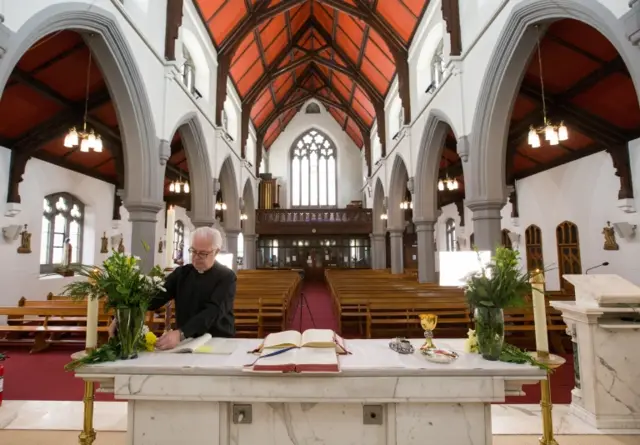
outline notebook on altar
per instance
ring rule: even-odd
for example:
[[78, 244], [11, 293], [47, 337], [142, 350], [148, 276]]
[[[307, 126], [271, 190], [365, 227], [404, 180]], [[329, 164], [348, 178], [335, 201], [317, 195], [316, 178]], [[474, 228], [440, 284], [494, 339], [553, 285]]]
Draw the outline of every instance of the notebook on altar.
[[269, 334], [265, 339], [256, 352], [262, 352], [266, 349], [268, 350], [288, 348], [288, 347], [326, 349], [324, 348], [333, 349], [336, 354], [348, 354], [345, 344], [344, 339], [330, 329], [307, 329], [302, 333], [292, 330]]
[[196, 353], [211, 354], [228, 355], [233, 353], [236, 348], [236, 343], [229, 339], [225, 338], [214, 338], [208, 333], [199, 337], [186, 339], [180, 343], [175, 348], [168, 350], [158, 352], [169, 353]]

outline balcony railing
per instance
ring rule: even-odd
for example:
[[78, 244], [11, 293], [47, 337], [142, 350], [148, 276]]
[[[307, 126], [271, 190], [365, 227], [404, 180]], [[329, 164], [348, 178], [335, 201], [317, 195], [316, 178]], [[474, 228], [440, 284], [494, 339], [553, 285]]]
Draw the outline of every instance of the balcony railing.
[[337, 234], [344, 233], [355, 234], [372, 233], [372, 209], [261, 209], [256, 211], [256, 233], [261, 234]]

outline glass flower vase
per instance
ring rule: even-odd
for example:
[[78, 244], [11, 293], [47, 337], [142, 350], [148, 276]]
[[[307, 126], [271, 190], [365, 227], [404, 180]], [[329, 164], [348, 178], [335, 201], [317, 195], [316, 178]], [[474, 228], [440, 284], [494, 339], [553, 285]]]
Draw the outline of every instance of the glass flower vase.
[[121, 348], [120, 359], [124, 360], [137, 358], [139, 352], [142, 348], [142, 339], [144, 323], [144, 319], [146, 312], [142, 307], [120, 307], [116, 309], [117, 329], [117, 336]]
[[479, 352], [485, 360], [497, 361], [500, 357], [504, 341], [504, 314], [502, 309], [498, 308], [476, 307], [474, 311], [475, 330]]

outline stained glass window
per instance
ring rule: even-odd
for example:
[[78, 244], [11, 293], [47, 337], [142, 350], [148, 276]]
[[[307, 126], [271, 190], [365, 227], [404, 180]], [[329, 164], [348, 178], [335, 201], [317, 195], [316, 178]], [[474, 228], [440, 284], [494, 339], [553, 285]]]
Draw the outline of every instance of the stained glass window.
[[292, 147], [291, 175], [291, 187], [292, 207], [324, 207], [337, 205], [337, 193], [336, 150], [332, 141], [325, 135], [317, 130], [312, 129], [299, 138]]
[[84, 204], [69, 193], [57, 193], [46, 196], [43, 201], [43, 211], [40, 248], [40, 267], [41, 273], [51, 273], [64, 262], [64, 247], [65, 239], [69, 239], [72, 248], [71, 253], [70, 264], [82, 264], [82, 248], [84, 213]]

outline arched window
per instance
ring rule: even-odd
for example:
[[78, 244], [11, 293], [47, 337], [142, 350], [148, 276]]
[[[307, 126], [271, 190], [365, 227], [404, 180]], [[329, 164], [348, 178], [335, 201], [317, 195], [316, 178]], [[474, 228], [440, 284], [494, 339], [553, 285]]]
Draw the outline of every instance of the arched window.
[[436, 88], [440, 85], [443, 79], [444, 75], [444, 40], [441, 40], [437, 47], [433, 57], [431, 61], [431, 73], [432, 85]]
[[525, 232], [525, 244], [527, 259], [527, 271], [544, 270], [544, 265], [542, 245], [541, 229], [535, 225], [530, 225]]
[[321, 112], [320, 107], [317, 103], [313, 102], [311, 103], [309, 103], [306, 108], [305, 111], [306, 114], [320, 114]]
[[292, 207], [335, 206], [337, 199], [336, 149], [332, 141], [323, 134], [316, 130], [310, 130], [295, 142], [292, 148], [291, 189]]
[[455, 221], [451, 218], [446, 221], [445, 227], [446, 229], [446, 251], [457, 251], [457, 243], [456, 238]]
[[559, 273], [562, 289], [569, 291], [573, 289], [572, 285], [562, 278], [565, 274], [582, 274], [581, 263], [580, 246], [578, 230], [577, 226], [573, 223], [568, 221], [564, 221], [556, 227], [556, 237], [558, 253]]
[[244, 260], [244, 237], [242, 232], [241, 231], [238, 235], [237, 242], [237, 256], [236, 261], [239, 266], [243, 265], [244, 263], [243, 258]]
[[196, 90], [196, 81], [195, 83], [196, 75], [196, 71], [194, 62], [186, 46], [183, 46], [183, 54], [185, 61], [183, 67], [183, 82], [189, 92], [193, 94]]
[[185, 230], [183, 222], [179, 220], [176, 220], [174, 226], [174, 238], [173, 253], [174, 263], [182, 265], [184, 261], [184, 238]]
[[512, 249], [512, 242], [509, 236], [510, 232], [508, 229], [502, 229], [501, 234], [501, 243], [504, 248]]
[[229, 133], [229, 121], [227, 113], [225, 109], [223, 109], [222, 112], [222, 116], [221, 118], [222, 122], [222, 126], [225, 132], [228, 133]]
[[56, 193], [45, 197], [43, 203], [43, 213], [41, 237], [40, 266], [41, 273], [51, 273], [64, 262], [64, 247], [65, 239], [69, 239], [72, 249], [71, 253], [70, 264], [77, 265], [82, 263], [82, 248], [84, 213], [84, 204], [69, 193]]

